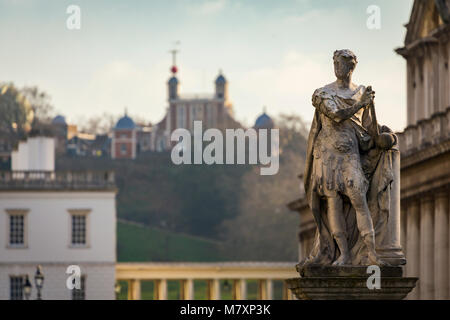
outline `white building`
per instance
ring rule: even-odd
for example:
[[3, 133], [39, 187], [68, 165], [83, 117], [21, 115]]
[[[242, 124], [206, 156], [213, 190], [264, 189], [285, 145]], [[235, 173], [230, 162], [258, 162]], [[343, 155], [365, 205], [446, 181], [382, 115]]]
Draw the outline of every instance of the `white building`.
[[[27, 274], [33, 284], [31, 299], [35, 299], [37, 293], [33, 279], [37, 264], [41, 265], [45, 279], [42, 292], [42, 299], [114, 299], [116, 248], [116, 213], [114, 175], [109, 172], [62, 172], [54, 171], [54, 163], [49, 163], [47, 159], [54, 159], [54, 142], [52, 138], [31, 138], [32, 143], [23, 142], [15, 154], [12, 165], [15, 170], [7, 172], [0, 172], [0, 299], [23, 299], [23, 285]], [[66, 285], [67, 277], [66, 270], [69, 265], [78, 265], [81, 269], [81, 278], [82, 288], [78, 290], [69, 290]], [[32, 167], [25, 165], [24, 154], [29, 158], [28, 163], [39, 163]], [[35, 143], [40, 144], [40, 148], [33, 148]], [[43, 151], [51, 154], [42, 155]]]

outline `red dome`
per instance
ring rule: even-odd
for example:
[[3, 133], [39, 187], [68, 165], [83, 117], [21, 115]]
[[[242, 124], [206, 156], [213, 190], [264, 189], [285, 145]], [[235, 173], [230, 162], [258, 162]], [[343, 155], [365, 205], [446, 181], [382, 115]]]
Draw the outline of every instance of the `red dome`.
[[170, 70], [171, 70], [172, 73], [177, 73], [178, 70], [176, 66], [172, 66]]

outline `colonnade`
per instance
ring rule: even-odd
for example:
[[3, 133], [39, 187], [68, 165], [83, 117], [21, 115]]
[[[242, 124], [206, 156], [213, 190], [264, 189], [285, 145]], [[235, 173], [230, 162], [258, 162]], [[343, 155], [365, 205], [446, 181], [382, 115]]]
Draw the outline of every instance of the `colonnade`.
[[274, 298], [274, 281], [283, 281], [283, 299], [289, 300], [294, 298], [284, 282], [285, 279], [298, 277], [295, 267], [296, 262], [288, 263], [266, 262], [245, 262], [241, 263], [117, 263], [116, 268], [116, 281], [128, 281], [128, 300], [141, 300], [141, 281], [153, 281], [153, 299], [158, 300], [168, 300], [168, 281], [179, 281], [180, 299], [189, 300], [194, 300], [195, 280], [206, 281], [206, 296], [208, 300], [222, 300], [221, 280], [229, 281], [233, 300], [247, 300], [247, 280], [257, 280], [257, 299], [262, 300], [270, 300]]
[[449, 190], [445, 189], [441, 189], [435, 192], [429, 193], [413, 199], [407, 199], [403, 200], [402, 211], [402, 244], [406, 252], [407, 261], [406, 268], [406, 275], [411, 276], [420, 277], [416, 287], [407, 298], [414, 299], [449, 299], [450, 295], [449, 244], [450, 240], [449, 227]]

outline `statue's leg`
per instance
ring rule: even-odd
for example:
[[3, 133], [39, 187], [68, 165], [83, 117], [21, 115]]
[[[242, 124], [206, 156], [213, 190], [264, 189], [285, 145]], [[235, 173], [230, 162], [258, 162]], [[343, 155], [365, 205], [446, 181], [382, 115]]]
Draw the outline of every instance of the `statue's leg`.
[[328, 209], [328, 217], [330, 224], [330, 228], [334, 238], [338, 246], [340, 251], [340, 255], [338, 259], [332, 263], [334, 265], [341, 265], [350, 264], [351, 260], [350, 252], [348, 247], [346, 227], [346, 223], [343, 214], [343, 205], [342, 198], [338, 195], [331, 197], [327, 197]]
[[357, 191], [349, 192], [349, 198], [355, 210], [356, 214], [357, 223], [358, 229], [365, 244], [367, 248], [368, 255], [368, 259], [370, 264], [383, 265], [385, 264], [378, 258], [375, 247], [375, 236], [372, 218], [370, 212], [365, 195], [364, 195]]

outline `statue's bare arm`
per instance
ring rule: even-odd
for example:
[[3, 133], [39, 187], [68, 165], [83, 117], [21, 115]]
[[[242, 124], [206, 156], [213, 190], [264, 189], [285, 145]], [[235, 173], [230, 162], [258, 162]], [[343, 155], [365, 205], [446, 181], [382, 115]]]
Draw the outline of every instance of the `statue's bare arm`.
[[321, 99], [321, 101], [316, 105], [313, 104], [319, 111], [331, 119], [337, 122], [341, 122], [342, 121], [350, 118], [359, 110], [365, 106], [364, 104], [359, 101], [354, 104], [350, 107], [340, 109], [332, 99]]
[[373, 101], [374, 97], [374, 90], [373, 92], [370, 86], [365, 90], [360, 100], [355, 102], [352, 106], [345, 108], [339, 108], [334, 99], [328, 98], [322, 98], [315, 94], [313, 96], [313, 106], [317, 109], [322, 113], [334, 121], [339, 122], [350, 118], [357, 112], [362, 108], [367, 106]]

